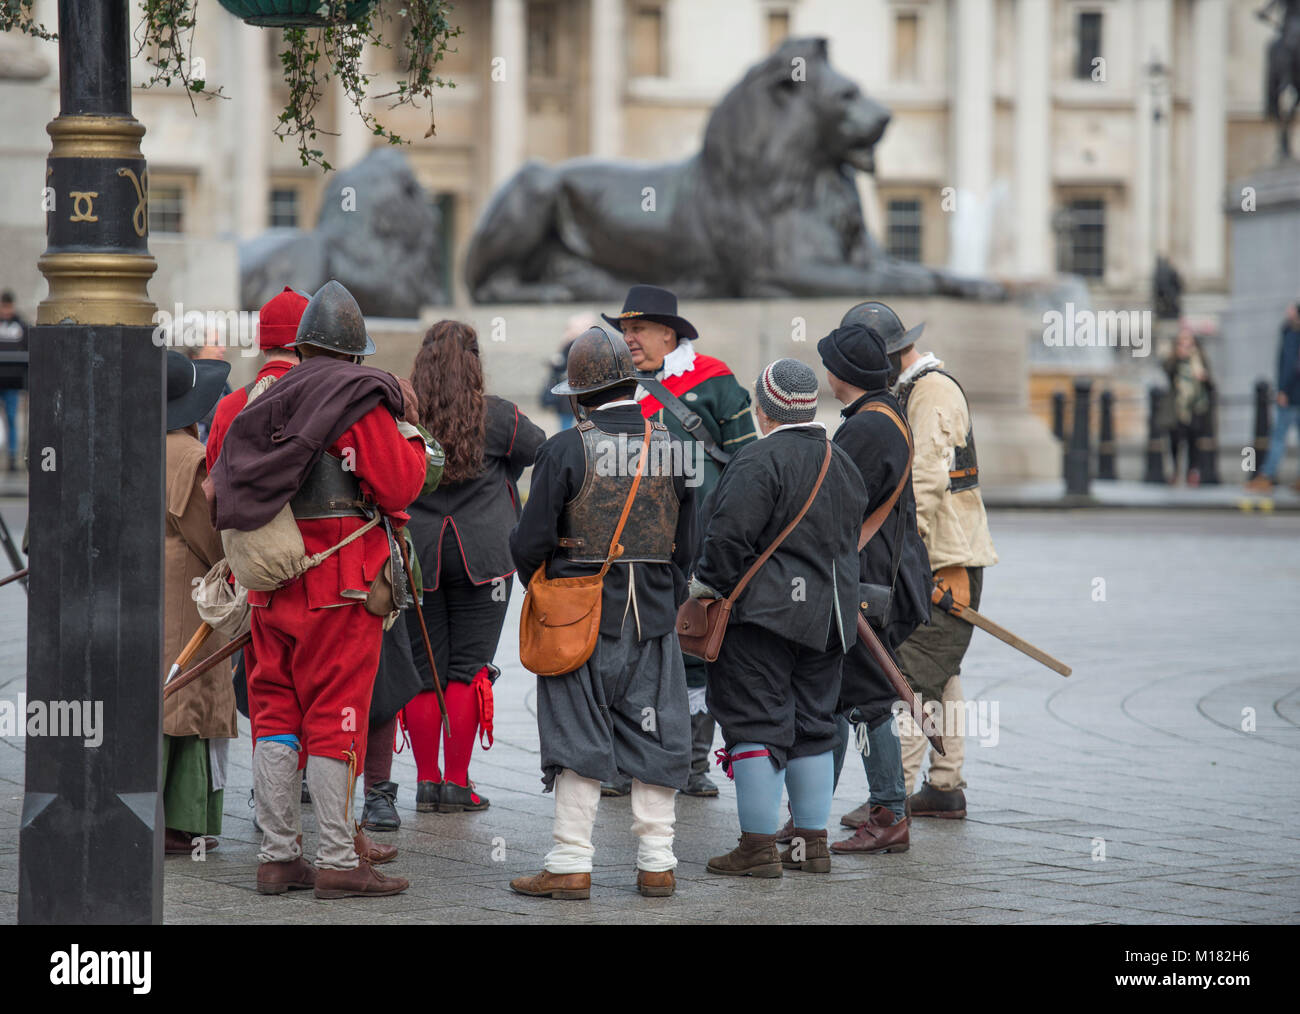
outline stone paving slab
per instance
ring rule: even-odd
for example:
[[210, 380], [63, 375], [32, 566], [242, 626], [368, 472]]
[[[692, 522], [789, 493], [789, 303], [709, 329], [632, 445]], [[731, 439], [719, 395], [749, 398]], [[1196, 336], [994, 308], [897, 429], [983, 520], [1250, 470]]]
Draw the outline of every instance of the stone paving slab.
[[[1067, 681], [977, 631], [962, 674], [969, 699], [997, 706], [996, 743], [967, 738], [968, 818], [964, 821], [915, 820], [910, 852], [876, 857], [836, 857], [830, 876], [790, 873], [777, 882], [711, 876], [703, 864], [735, 843], [735, 789], [725, 781], [717, 801], [678, 797], [678, 894], [671, 899], [642, 899], [636, 892], [629, 800], [602, 800], [596, 831], [597, 854], [591, 901], [563, 903], [519, 897], [508, 889], [509, 878], [536, 871], [549, 845], [552, 800], [541, 793], [532, 678], [517, 663], [513, 641], [521, 595], [516, 591], [498, 659], [496, 746], [475, 754], [471, 775], [493, 806], [479, 814], [419, 814], [414, 809], [414, 770], [409, 749], [394, 758], [402, 830], [381, 838], [402, 848], [398, 860], [384, 869], [412, 880], [411, 890], [394, 898], [319, 902], [307, 893], [265, 898], [254, 892], [257, 840], [247, 803], [251, 777], [246, 721], [233, 748], [221, 844], [200, 863], [176, 856], [165, 860], [165, 920], [175, 923], [716, 924], [851, 923], [1016, 925], [1296, 923], [1300, 918], [1300, 794], [1294, 771], [1300, 742], [1300, 670], [1294, 636], [1294, 595], [1300, 587], [1300, 516], [1280, 514], [995, 511], [991, 523], [1001, 561], [988, 575], [982, 611], [1075, 667]], [[16, 920], [23, 740], [0, 742], [0, 923]], [[25, 602], [21, 589], [0, 588], [0, 698], [14, 699], [24, 686]], [[832, 826], [867, 795], [862, 765], [850, 757], [832, 809]], [[10, 528], [21, 527], [22, 504], [0, 502]], [[303, 823], [310, 852], [316, 828], [309, 806]], [[1253, 732], [1242, 728], [1246, 708], [1253, 709]]]

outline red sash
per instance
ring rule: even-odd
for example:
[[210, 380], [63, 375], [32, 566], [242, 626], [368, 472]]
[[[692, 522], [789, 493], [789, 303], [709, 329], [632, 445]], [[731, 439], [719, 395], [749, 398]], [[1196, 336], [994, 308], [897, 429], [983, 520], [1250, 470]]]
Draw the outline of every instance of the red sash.
[[[686, 373], [662, 380], [664, 387], [671, 393], [679, 398], [687, 392], [705, 381], [722, 376], [732, 376], [731, 372], [723, 361], [713, 357], [697, 354], [692, 369]], [[639, 402], [644, 417], [648, 418], [654, 415], [663, 407], [660, 401], [652, 395], [648, 395]]]

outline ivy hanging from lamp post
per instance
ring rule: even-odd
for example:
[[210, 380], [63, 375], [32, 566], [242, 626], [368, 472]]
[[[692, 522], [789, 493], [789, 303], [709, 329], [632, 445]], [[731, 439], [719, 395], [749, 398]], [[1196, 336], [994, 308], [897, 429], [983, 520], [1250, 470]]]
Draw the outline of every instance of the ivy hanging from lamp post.
[[[373, 0], [216, 0], [222, 7], [252, 26], [284, 28], [284, 47], [279, 55], [289, 96], [273, 130], [281, 139], [294, 138], [302, 165], [318, 164], [325, 171], [333, 168], [315, 142], [320, 134], [333, 134], [317, 123], [314, 112], [326, 85], [334, 76], [341, 82], [347, 99], [371, 133], [395, 145], [410, 141], [385, 127], [365, 106], [365, 102], [391, 99], [390, 109], [405, 105], [416, 107], [421, 98], [430, 103], [430, 125], [424, 137], [435, 133], [432, 109], [433, 89], [455, 86], [433, 72], [461, 30], [447, 20], [453, 5], [447, 0], [403, 0], [391, 13]], [[153, 72], [143, 86], [180, 84], [189, 96], [224, 97], [220, 89], [208, 89], [206, 80], [192, 76], [191, 50], [197, 10], [202, 0], [138, 0], [140, 17], [135, 34], [137, 53], [145, 53]], [[406, 58], [394, 88], [377, 94], [368, 94], [375, 75], [362, 72], [362, 57], [367, 46], [390, 49], [399, 40]], [[0, 30], [16, 30], [48, 40], [56, 37], [31, 17], [32, 0], [0, 0]]]

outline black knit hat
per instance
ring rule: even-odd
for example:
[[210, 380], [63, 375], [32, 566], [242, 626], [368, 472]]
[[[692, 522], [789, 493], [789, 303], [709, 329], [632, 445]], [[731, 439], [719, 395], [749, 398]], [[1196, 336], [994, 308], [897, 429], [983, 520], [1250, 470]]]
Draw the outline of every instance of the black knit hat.
[[824, 365], [829, 371], [845, 382], [864, 391], [875, 391], [887, 388], [890, 369], [885, 340], [875, 329], [858, 323], [852, 323], [838, 328], [819, 341], [817, 349]]

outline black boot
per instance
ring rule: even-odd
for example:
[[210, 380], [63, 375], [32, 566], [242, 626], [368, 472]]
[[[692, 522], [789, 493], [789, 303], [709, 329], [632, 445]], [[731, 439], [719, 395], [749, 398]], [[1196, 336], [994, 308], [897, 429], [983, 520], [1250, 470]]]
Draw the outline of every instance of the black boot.
[[687, 795], [710, 798], [719, 796], [719, 791], [716, 785], [708, 776], [710, 753], [714, 736], [715, 722], [709, 714], [705, 712], [691, 715], [692, 745], [692, 764], [687, 786], [682, 792]]
[[362, 820], [362, 829], [384, 832], [400, 829], [401, 821], [394, 804], [398, 785], [392, 781], [378, 782], [366, 791]]

